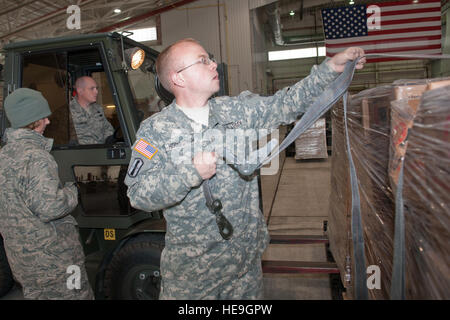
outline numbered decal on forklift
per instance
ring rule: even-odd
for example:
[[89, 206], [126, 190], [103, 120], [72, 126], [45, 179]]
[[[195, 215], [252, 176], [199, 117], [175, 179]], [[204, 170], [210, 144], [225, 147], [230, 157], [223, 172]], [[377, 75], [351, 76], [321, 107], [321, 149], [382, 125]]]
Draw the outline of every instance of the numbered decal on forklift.
[[115, 229], [104, 229], [104, 239], [107, 240], [116, 240], [115, 231]]

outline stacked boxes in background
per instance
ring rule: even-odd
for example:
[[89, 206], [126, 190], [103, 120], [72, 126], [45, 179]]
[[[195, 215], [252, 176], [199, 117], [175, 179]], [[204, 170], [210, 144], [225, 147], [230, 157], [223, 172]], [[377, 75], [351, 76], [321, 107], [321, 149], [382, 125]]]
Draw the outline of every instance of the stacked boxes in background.
[[[435, 80], [397, 81], [391, 85], [365, 90], [351, 97], [348, 107], [347, 118], [351, 149], [357, 173], [361, 202], [362, 222], [364, 231], [366, 266], [375, 265], [380, 268], [381, 288], [368, 291], [371, 299], [389, 299], [392, 269], [395, 209], [395, 192], [398, 180], [399, 164], [404, 161], [404, 180], [403, 197], [405, 214], [406, 250], [406, 296], [410, 299], [448, 299], [450, 295], [450, 214], [448, 206], [450, 202], [450, 89], [449, 82]], [[354, 269], [350, 219], [351, 209], [351, 193], [348, 174], [348, 158], [346, 152], [342, 102], [332, 109], [332, 190], [330, 202], [329, 227], [330, 248], [341, 272], [341, 276], [349, 298], [353, 298]]]
[[320, 118], [309, 128], [295, 140], [295, 159], [298, 160], [307, 159], [311, 159], [328, 158], [327, 146], [326, 135], [326, 123], [325, 118]]

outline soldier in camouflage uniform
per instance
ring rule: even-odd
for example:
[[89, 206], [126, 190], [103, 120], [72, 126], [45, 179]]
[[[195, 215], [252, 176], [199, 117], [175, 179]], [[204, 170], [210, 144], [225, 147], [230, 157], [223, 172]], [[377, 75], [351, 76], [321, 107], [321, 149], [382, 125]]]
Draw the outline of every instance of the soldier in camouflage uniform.
[[[261, 257], [269, 241], [268, 230], [260, 210], [258, 184], [256, 176], [244, 177], [230, 165], [218, 159], [218, 154], [204, 141], [203, 150], [190, 157], [189, 152], [180, 152], [175, 149], [191, 150], [185, 145], [195, 138], [196, 132], [207, 136], [207, 132], [213, 130], [260, 128], [277, 128], [281, 125], [292, 123], [343, 69], [346, 62], [364, 54], [361, 48], [350, 48], [317, 66], [313, 67], [310, 75], [294, 85], [279, 91], [273, 96], [265, 97], [245, 92], [236, 97], [220, 97], [208, 100], [219, 88], [219, 78], [216, 70], [217, 64], [209, 59], [207, 52], [193, 39], [186, 39], [176, 43], [162, 52], [157, 60], [157, 71], [163, 85], [176, 96], [174, 102], [158, 113], [143, 121], [138, 131], [127, 176], [125, 181], [132, 206], [147, 211], [164, 210], [164, 216], [167, 222], [165, 244], [161, 259], [161, 299], [260, 299], [263, 295]], [[208, 210], [201, 184], [208, 178], [214, 198], [221, 200], [223, 207], [222, 211], [234, 229], [232, 237], [227, 241], [221, 237], [214, 215]], [[362, 68], [365, 58], [361, 58], [358, 68]]]
[[[0, 151], [0, 184], [2, 188], [0, 195], [0, 232], [4, 240], [5, 251], [15, 279], [22, 285], [24, 297], [28, 299], [93, 299], [93, 294], [88, 281], [84, 263], [84, 254], [80, 242], [75, 220], [69, 213], [77, 206], [77, 187], [71, 182], [62, 186], [58, 176], [57, 164], [49, 152], [54, 140], [46, 138], [42, 135], [49, 122], [48, 117], [51, 113], [47, 102], [40, 92], [25, 87], [16, 90], [6, 98], [4, 108], [12, 127], [7, 129], [5, 133], [6, 144]], [[78, 271], [81, 277], [79, 284], [71, 274]]]
[[84, 76], [77, 79], [74, 86], [76, 90], [77, 94], [71, 101], [69, 105], [73, 123], [79, 144], [101, 144], [105, 143], [107, 138], [113, 134], [114, 130], [112, 126], [106, 118], [102, 106], [96, 103], [98, 92], [98, 87], [94, 79], [88, 76]]

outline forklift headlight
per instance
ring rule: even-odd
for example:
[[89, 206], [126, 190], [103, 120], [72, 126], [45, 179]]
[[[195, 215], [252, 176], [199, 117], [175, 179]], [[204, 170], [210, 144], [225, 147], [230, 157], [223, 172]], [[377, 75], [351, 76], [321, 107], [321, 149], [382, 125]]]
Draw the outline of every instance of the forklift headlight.
[[143, 63], [145, 58], [145, 54], [144, 50], [137, 47], [133, 47], [135, 48], [130, 48], [125, 50], [125, 55], [127, 63], [130, 67], [134, 70], [138, 69], [142, 64]]

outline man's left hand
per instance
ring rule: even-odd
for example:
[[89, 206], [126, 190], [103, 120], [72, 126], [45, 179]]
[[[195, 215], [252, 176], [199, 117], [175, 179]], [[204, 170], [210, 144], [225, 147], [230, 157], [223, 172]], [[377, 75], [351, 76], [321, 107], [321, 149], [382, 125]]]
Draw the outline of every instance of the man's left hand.
[[356, 66], [356, 69], [362, 69], [366, 61], [365, 54], [363, 49], [359, 47], [350, 47], [345, 50], [336, 54], [328, 62], [329, 66], [336, 72], [343, 72], [344, 69], [347, 62], [355, 59], [361, 57]]

